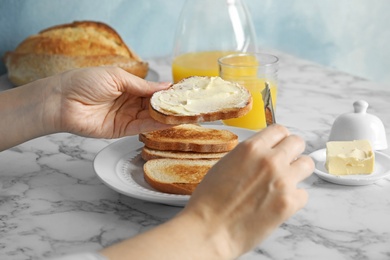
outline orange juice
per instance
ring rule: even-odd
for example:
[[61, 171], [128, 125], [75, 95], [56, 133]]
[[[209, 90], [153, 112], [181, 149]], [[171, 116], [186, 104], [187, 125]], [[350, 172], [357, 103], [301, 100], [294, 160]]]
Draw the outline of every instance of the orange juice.
[[[264, 104], [262, 96], [262, 92], [265, 87], [265, 79], [257, 79], [250, 81], [244, 82], [243, 84], [250, 92], [252, 94], [253, 102], [252, 110], [249, 113], [242, 117], [225, 120], [222, 121], [226, 125], [239, 127], [243, 127], [248, 129], [257, 130], [262, 129], [266, 127]], [[276, 103], [277, 91], [277, 87], [274, 82], [268, 82], [270, 88], [272, 100], [273, 107], [275, 110]]]
[[205, 51], [203, 52], [196, 52], [188, 53], [178, 56], [173, 60], [172, 67], [173, 80], [174, 84], [184, 78], [192, 76], [219, 76], [218, 67], [218, 59], [223, 56], [234, 53], [233, 51]]
[[253, 101], [252, 110], [243, 117], [226, 120], [222, 122], [227, 125], [246, 128], [254, 130], [259, 130], [266, 127], [265, 111], [262, 92], [265, 88], [265, 83], [268, 82], [270, 89], [274, 111], [276, 106], [277, 88], [276, 74], [277, 70], [277, 57], [265, 54], [243, 54], [235, 54], [224, 57], [219, 60], [220, 72], [219, 70], [220, 75], [223, 79], [239, 83], [248, 89], [252, 95]]

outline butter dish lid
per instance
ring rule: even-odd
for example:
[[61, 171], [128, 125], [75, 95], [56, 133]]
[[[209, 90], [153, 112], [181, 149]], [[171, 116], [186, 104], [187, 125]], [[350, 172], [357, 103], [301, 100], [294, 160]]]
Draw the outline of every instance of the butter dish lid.
[[354, 111], [353, 113], [346, 113], [341, 115], [337, 117], [332, 126], [329, 138], [329, 141], [344, 141], [363, 140], [365, 139], [370, 141], [372, 146], [373, 150], [383, 150], [388, 148], [385, 129], [383, 123], [377, 116], [367, 113], [368, 104], [365, 100], [360, 100], [353, 103]]

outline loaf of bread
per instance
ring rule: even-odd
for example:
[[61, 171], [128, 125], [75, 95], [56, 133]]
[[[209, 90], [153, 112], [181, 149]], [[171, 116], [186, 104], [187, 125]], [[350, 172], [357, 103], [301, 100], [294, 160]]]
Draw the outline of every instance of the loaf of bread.
[[155, 159], [147, 161], [144, 165], [144, 177], [146, 182], [155, 189], [159, 191], [172, 194], [191, 195], [195, 189], [210, 169], [218, 160], [194, 160], [172, 159]]
[[16, 86], [72, 69], [77, 68], [99, 66], [117, 66], [137, 76], [144, 78], [148, 72], [148, 63], [141, 60], [136, 53], [129, 48], [114, 29], [104, 23], [92, 21], [80, 21], [51, 27], [44, 30], [35, 35], [31, 35], [18, 45], [16, 49], [5, 53], [4, 58], [4, 62], [7, 68], [9, 80]]
[[238, 84], [223, 80], [219, 77], [205, 77], [194, 76], [185, 79], [173, 85], [169, 89], [160, 91], [153, 94], [151, 98], [149, 109], [150, 115], [156, 120], [168, 124], [172, 124], [195, 123], [220, 120], [241, 117], [250, 111], [252, 107], [252, 96], [246, 88]]

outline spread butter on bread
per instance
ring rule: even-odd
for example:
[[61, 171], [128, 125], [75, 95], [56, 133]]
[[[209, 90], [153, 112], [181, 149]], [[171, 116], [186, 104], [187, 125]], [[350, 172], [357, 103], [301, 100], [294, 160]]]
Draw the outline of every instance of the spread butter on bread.
[[7, 68], [9, 80], [16, 86], [72, 69], [77, 68], [97, 66], [117, 66], [133, 74], [143, 78], [146, 77], [148, 70], [148, 63], [141, 60], [137, 54], [128, 47], [117, 32], [112, 28], [106, 24], [100, 22], [90, 21], [80, 21], [71, 23], [53, 26], [27, 38], [18, 45], [14, 51], [6, 52], [4, 56], [4, 62]]
[[194, 76], [185, 79], [171, 86], [169, 89], [156, 92], [151, 98], [149, 109], [150, 115], [156, 120], [168, 124], [196, 123], [241, 117], [250, 111], [252, 107], [252, 96], [246, 88], [236, 83], [226, 81], [219, 77], [206, 77]]
[[238, 136], [230, 131], [203, 127], [199, 125], [191, 124], [182, 124], [167, 129], [148, 132], [139, 134], [139, 140], [144, 143], [146, 147], [158, 150], [167, 151], [197, 152], [206, 153], [216, 153], [227, 152], [233, 149], [238, 143]]
[[147, 161], [144, 165], [144, 176], [145, 180], [150, 186], [159, 191], [172, 194], [191, 195], [197, 186], [211, 168], [218, 160], [199, 160], [167, 159], [155, 159]]

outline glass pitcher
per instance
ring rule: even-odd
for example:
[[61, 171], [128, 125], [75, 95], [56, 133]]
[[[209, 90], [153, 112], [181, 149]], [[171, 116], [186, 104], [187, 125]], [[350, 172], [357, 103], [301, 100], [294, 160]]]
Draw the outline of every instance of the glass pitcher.
[[173, 81], [177, 82], [184, 78], [192, 76], [218, 76], [218, 59], [223, 56], [238, 52], [256, 52], [257, 48], [255, 30], [250, 15], [243, 1], [239, 0], [187, 0], [180, 15], [179, 22], [176, 32], [173, 52], [172, 69]]

